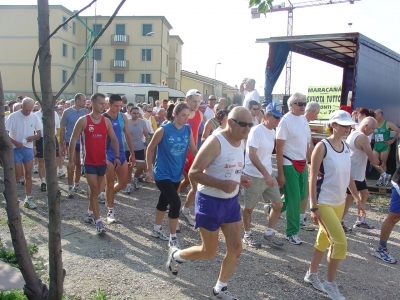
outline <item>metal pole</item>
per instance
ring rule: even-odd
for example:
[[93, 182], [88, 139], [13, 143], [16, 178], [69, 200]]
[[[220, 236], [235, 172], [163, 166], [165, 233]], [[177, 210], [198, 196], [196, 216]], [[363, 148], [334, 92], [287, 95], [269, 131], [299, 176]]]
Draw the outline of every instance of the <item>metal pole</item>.
[[146, 79], [147, 75], [146, 77], [146, 71], [147, 55], [147, 38], [148, 34], [146, 34], [146, 38], [145, 49], [145, 57], [144, 72], [144, 83], [148, 83], [145, 81], [147, 81]]
[[213, 92], [215, 96], [217, 96], [216, 93], [216, 75], [217, 65], [222, 63], [220, 62], [218, 63], [216, 63], [215, 66], [215, 71], [214, 86], [214, 91]]

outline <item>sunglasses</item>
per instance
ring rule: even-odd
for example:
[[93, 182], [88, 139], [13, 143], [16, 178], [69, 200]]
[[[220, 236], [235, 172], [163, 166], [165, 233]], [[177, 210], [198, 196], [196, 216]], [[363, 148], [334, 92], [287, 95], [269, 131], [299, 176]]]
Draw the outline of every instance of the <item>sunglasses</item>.
[[147, 111], [148, 113], [152, 113], [154, 111]]
[[306, 102], [296, 102], [292, 103], [300, 107], [305, 106], [306, 106]]
[[238, 124], [239, 126], [244, 127], [248, 126], [249, 128], [253, 127], [254, 123], [252, 122], [250, 123], [238, 121], [237, 120], [232, 118], [231, 120]]

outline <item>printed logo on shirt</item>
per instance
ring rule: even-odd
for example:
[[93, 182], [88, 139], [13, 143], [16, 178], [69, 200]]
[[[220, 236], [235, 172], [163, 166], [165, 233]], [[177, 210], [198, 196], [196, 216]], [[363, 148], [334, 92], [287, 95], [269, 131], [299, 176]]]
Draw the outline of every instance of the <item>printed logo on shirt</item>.
[[235, 160], [234, 155], [233, 153], [228, 153], [226, 157], [226, 159], [229, 163], [230, 162]]
[[183, 154], [184, 154], [184, 153], [187, 149], [185, 145], [186, 144], [179, 143], [181, 144], [175, 144], [171, 149], [171, 154], [175, 156], [179, 156]]
[[242, 169], [236, 169], [235, 174], [241, 174], [242, 173]]
[[94, 132], [94, 125], [90, 124], [88, 129], [90, 133], [91, 132]]
[[224, 168], [232, 168], [236, 167], [236, 164], [225, 164]]
[[233, 170], [231, 169], [229, 169], [226, 171], [225, 178], [230, 178], [232, 176]]

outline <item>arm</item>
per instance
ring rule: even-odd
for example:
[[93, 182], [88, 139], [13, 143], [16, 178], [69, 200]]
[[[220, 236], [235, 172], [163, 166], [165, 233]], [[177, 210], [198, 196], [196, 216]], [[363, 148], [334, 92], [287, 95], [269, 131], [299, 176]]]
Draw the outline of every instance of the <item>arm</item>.
[[153, 168], [153, 159], [155, 151], [157, 146], [161, 141], [163, 137], [164, 131], [165, 130], [161, 127], [157, 129], [150, 143], [147, 147], [146, 158], [147, 173], [146, 177], [146, 181], [150, 181], [148, 182], [154, 181]]
[[134, 147], [133, 144], [131, 135], [130, 135], [128, 122], [129, 122], [126, 115], [123, 113], [122, 115], [124, 119], [124, 130], [126, 142], [130, 151], [130, 157], [125, 159], [129, 159], [129, 163], [133, 164], [132, 165], [132, 167], [135, 163]]
[[191, 133], [189, 143], [189, 148], [193, 157], [196, 157], [198, 150], [194, 141], [193, 133], [191, 130]]
[[285, 183], [286, 180], [285, 179], [283, 168], [283, 148], [285, 144], [285, 140], [276, 139], [276, 160], [278, 172], [278, 178], [277, 180], [280, 187], [282, 187]]
[[73, 130], [69, 145], [68, 157], [69, 161], [68, 168], [74, 168], [75, 149], [76, 143], [80, 135], [86, 126], [86, 119], [85, 117], [81, 117], [77, 122]]
[[64, 156], [65, 154], [65, 137], [66, 127], [63, 125], [61, 125], [60, 128], [60, 136], [59, 151], [61, 156]]
[[[117, 155], [119, 154], [119, 145], [118, 140], [112, 127], [111, 121], [107, 118], [104, 118], [105, 120], [108, 131], [108, 135], [111, 141], [114, 153]], [[114, 161], [114, 163], [116, 168], [120, 166], [121, 162], [120, 159], [118, 159]], [[70, 149], [71, 151], [71, 148]]]
[[268, 172], [264, 166], [261, 162], [257, 154], [257, 148], [250, 146], [248, 147], [249, 151], [249, 156], [250, 160], [255, 167], [261, 172], [264, 178], [265, 182], [268, 186], [273, 186], [274, 184], [273, 178], [272, 177]]
[[38, 140], [42, 135], [41, 130], [37, 130], [35, 135], [31, 136], [30, 136], [26, 138], [27, 142], [30, 142]]
[[201, 140], [202, 143], [204, 143], [204, 142], [207, 138], [208, 137], [210, 136], [213, 130], [214, 125], [212, 123], [209, 119], [205, 124], [202, 137]]
[[391, 139], [390, 139], [384, 143], [387, 145], [390, 145], [396, 141], [400, 133], [400, 128], [399, 128], [391, 122], [387, 122], [388, 126], [387, 125], [388, 129], [389, 129], [396, 132], [395, 136]]
[[141, 123], [142, 121], [143, 129], [143, 134], [145, 138], [145, 142], [146, 144], [149, 143], [149, 133], [148, 131], [146, 122], [144, 120], [140, 119]]
[[[309, 179], [310, 202], [310, 208], [317, 208], [317, 188], [316, 183], [317, 185], [317, 178], [318, 172], [326, 151], [325, 146], [323, 142], [319, 142], [316, 146], [311, 156], [310, 178]], [[316, 224], [318, 223], [319, 213], [318, 209], [314, 212], [311, 212], [311, 217], [312, 221]]]
[[372, 149], [371, 150], [371, 145], [367, 136], [363, 135], [359, 135], [355, 140], [354, 143], [357, 148], [364, 151], [366, 154], [372, 165], [380, 167], [379, 166], [380, 162], [378, 158], [374, 156]]

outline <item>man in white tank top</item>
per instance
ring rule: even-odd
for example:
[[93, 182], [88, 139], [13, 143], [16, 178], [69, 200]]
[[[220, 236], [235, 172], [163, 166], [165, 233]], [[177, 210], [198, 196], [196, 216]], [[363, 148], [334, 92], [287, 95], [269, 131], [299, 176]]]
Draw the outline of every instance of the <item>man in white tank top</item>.
[[[374, 228], [370, 226], [365, 222], [366, 214], [366, 204], [369, 194], [365, 178], [365, 173], [368, 158], [372, 165], [379, 165], [379, 160], [374, 156], [368, 136], [373, 133], [377, 125], [377, 121], [372, 117], [365, 117], [356, 130], [351, 132], [351, 134], [347, 137], [346, 141], [350, 148], [351, 166], [351, 173], [354, 179], [361, 200], [358, 204], [358, 215], [357, 220], [353, 227], [355, 229], [371, 229]], [[350, 206], [354, 200], [349, 190], [347, 190], [346, 202], [343, 216], [343, 220]], [[342, 220], [342, 227], [347, 234], [353, 230], [346, 227]]]
[[208, 137], [200, 149], [189, 172], [189, 179], [198, 183], [198, 188], [195, 201], [195, 228], [199, 228], [203, 245], [181, 250], [173, 246], [169, 250], [166, 266], [167, 273], [172, 279], [177, 277], [179, 264], [187, 260], [196, 260], [211, 259], [217, 254], [218, 246], [219, 228], [225, 237], [227, 251], [221, 266], [219, 278], [211, 293], [209, 299], [236, 299], [227, 292], [227, 283], [233, 273], [242, 250], [241, 237], [241, 222], [240, 207], [238, 200], [239, 183], [248, 189], [251, 185], [251, 178], [242, 174], [244, 163], [244, 144], [242, 140], [247, 138], [250, 129], [253, 125], [251, 114], [243, 107], [236, 107], [229, 114], [227, 127], [219, 133]]

